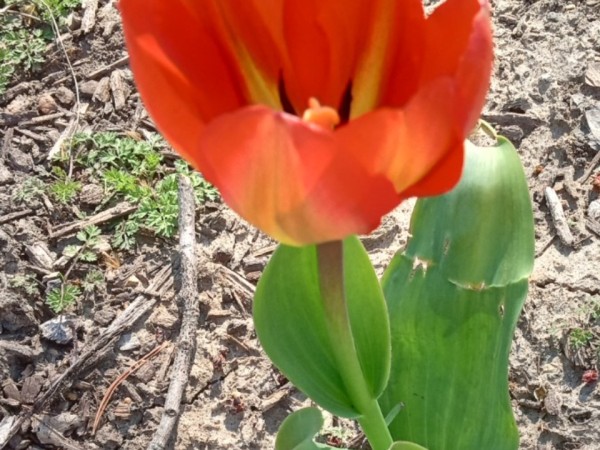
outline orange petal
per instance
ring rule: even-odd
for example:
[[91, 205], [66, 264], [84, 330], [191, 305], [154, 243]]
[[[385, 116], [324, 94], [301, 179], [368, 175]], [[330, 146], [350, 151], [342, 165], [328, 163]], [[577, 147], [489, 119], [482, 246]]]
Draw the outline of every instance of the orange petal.
[[246, 103], [243, 84], [220, 45], [213, 37], [196, 12], [189, 7], [189, 2], [180, 0], [162, 1], [136, 0], [121, 0], [119, 5], [123, 19], [125, 36], [135, 80], [146, 107], [161, 131], [177, 150], [185, 154], [196, 143], [204, 122], [223, 112], [236, 109]]
[[244, 218], [273, 237], [287, 244], [298, 245], [341, 239], [351, 234], [369, 232], [379, 223], [381, 216], [398, 204], [399, 199], [392, 186], [383, 176], [371, 176], [349, 155], [342, 152], [336, 142], [335, 133], [302, 121], [291, 115], [273, 112], [267, 108], [255, 106], [222, 116], [207, 127], [193, 156], [193, 160], [207, 179], [218, 187], [225, 201]]
[[416, 197], [424, 197], [444, 194], [454, 188], [461, 178], [464, 161], [464, 142], [456, 142], [448, 151], [444, 157], [419, 181], [403, 192], [403, 198]]
[[420, 79], [421, 68], [424, 51], [425, 17], [421, 0], [380, 0], [372, 3], [372, 19], [364, 25], [370, 28], [353, 83], [353, 99], [351, 116], [355, 118], [377, 107], [402, 107], [417, 89]]
[[[342, 145], [372, 173], [384, 175], [393, 183], [398, 194], [405, 198], [403, 192], [423, 180], [441, 161], [445, 160], [450, 152], [455, 151], [457, 142], [461, 143], [464, 139], [461, 130], [457, 130], [452, 114], [455, 95], [454, 84], [451, 79], [439, 79], [430, 85], [421, 89], [403, 109], [381, 109], [360, 117], [341, 128], [337, 132]], [[460, 175], [461, 166], [455, 164], [439, 169], [447, 172], [444, 176], [455, 182]], [[433, 188], [431, 192], [424, 192], [423, 195], [433, 195], [440, 192]]]
[[422, 82], [426, 83], [440, 76], [450, 76], [454, 78], [457, 90], [456, 107], [456, 117], [466, 137], [474, 127], [483, 107], [489, 86], [493, 57], [493, 47], [488, 0], [448, 0], [436, 9], [427, 20], [426, 48]]

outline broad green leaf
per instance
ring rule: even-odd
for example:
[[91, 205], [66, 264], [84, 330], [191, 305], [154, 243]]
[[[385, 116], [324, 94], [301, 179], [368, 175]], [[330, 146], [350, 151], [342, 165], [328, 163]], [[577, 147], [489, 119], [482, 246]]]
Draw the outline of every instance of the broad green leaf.
[[400, 441], [393, 443], [389, 450], [427, 450], [427, 449], [417, 444], [411, 442], [403, 441]]
[[[339, 416], [356, 417], [362, 413], [356, 410], [336, 365], [334, 355], [337, 343], [330, 340], [324, 315], [318, 275], [317, 255], [316, 246], [292, 247], [281, 245], [271, 259], [257, 287], [254, 304], [254, 316], [257, 333], [264, 350], [276, 366], [299, 388], [324, 408]], [[385, 387], [389, 373], [390, 349], [389, 323], [382, 291], [367, 254], [359, 240], [355, 236], [344, 240], [344, 280], [347, 297], [347, 304], [354, 341], [362, 373], [356, 376], [362, 377], [373, 398], [377, 398]]]
[[275, 450], [306, 450], [333, 449], [333, 447], [314, 442], [314, 437], [321, 429], [323, 425], [323, 419], [320, 411], [317, 408], [311, 407], [298, 410], [287, 417], [282, 424], [277, 435], [275, 445]]
[[517, 450], [519, 440], [508, 393], [508, 357], [515, 326], [527, 293], [528, 277], [532, 270], [534, 241], [531, 205], [524, 174], [515, 150], [509, 142], [501, 137], [497, 146], [490, 148], [467, 147], [465, 169], [461, 182], [450, 194], [418, 201], [411, 223], [412, 238], [405, 252], [396, 256], [384, 276], [383, 285], [388, 307], [392, 332], [392, 374], [389, 385], [379, 400], [385, 415], [401, 402], [404, 406], [389, 426], [393, 438], [416, 442], [432, 450]]

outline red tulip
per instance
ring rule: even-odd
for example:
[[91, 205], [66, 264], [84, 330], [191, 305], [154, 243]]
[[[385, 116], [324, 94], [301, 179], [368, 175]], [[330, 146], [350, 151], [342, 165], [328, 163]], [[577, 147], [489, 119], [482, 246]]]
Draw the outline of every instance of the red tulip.
[[409, 196], [430, 196], [446, 192], [458, 182], [463, 164], [463, 143], [480, 114], [489, 83], [493, 54], [487, 0], [448, 0], [426, 18], [420, 0], [121, 0], [120, 4], [131, 65], [140, 94], [156, 124], [175, 149], [219, 189], [225, 201], [245, 219], [282, 242], [294, 245], [325, 242], [371, 231], [379, 224], [381, 217]]

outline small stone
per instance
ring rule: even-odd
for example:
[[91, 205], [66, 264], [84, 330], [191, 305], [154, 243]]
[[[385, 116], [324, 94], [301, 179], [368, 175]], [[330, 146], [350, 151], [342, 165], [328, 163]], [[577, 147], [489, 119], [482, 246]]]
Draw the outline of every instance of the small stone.
[[586, 72], [585, 77], [585, 82], [589, 85], [595, 87], [600, 87], [600, 62], [596, 62], [589, 65]]
[[130, 89], [127, 84], [125, 76], [124, 71], [117, 69], [111, 73], [110, 80], [110, 88], [111, 88], [114, 105], [115, 110], [120, 110], [126, 105], [126, 101], [130, 93]]
[[53, 265], [56, 260], [56, 255], [50, 251], [46, 243], [42, 241], [37, 241], [30, 245], [24, 244], [26, 254], [27, 254], [31, 262], [36, 266], [49, 270], [53, 270]]
[[169, 312], [165, 307], [161, 305], [153, 313], [148, 320], [148, 323], [157, 326], [167, 329], [171, 329], [177, 322], [178, 318]]
[[562, 401], [561, 397], [555, 389], [549, 389], [544, 399], [544, 407], [547, 412], [551, 415], [558, 416], [561, 412], [562, 405]]
[[113, 321], [116, 316], [115, 312], [113, 310], [101, 309], [94, 314], [93, 321], [102, 326], [108, 326]]
[[54, 95], [58, 101], [60, 103], [64, 106], [71, 106], [75, 101], [75, 95], [68, 87], [60, 86], [56, 91]]
[[13, 147], [7, 154], [10, 167], [14, 169], [19, 171], [28, 172], [32, 170], [34, 165], [33, 160], [31, 155]]
[[592, 134], [596, 140], [600, 141], [600, 109], [593, 109], [586, 111], [585, 115], [588, 126]]
[[42, 336], [46, 339], [61, 344], [68, 344], [73, 340], [75, 331], [75, 321], [73, 316], [60, 315], [40, 325]]
[[97, 86], [96, 90], [94, 91], [93, 100], [97, 101], [101, 103], [106, 103], [110, 102], [111, 98], [110, 89], [110, 81], [108, 77], [103, 77], [100, 81]]
[[40, 114], [45, 115], [52, 114], [58, 111], [58, 106], [52, 95], [48, 94], [44, 94], [39, 97], [38, 103], [38, 110]]
[[98, 84], [98, 82], [94, 80], [89, 80], [84, 82], [79, 85], [79, 90], [81, 94], [86, 96], [91, 97], [93, 96], [97, 88]]
[[13, 332], [34, 326], [35, 322], [35, 317], [33, 313], [33, 308], [19, 296], [13, 295], [2, 295], [0, 298], [0, 328]]
[[134, 275], [132, 275], [126, 279], [124, 283], [124, 287], [126, 287], [134, 289], [142, 287], [141, 281]]
[[97, 206], [103, 201], [104, 197], [104, 190], [101, 185], [93, 184], [88, 184], [83, 186], [79, 196], [80, 201], [87, 206]]
[[6, 106], [5, 111], [6, 113], [18, 115], [23, 114], [32, 106], [36, 98], [23, 95], [19, 95], [12, 101]]
[[14, 177], [10, 170], [4, 165], [5, 164], [0, 163], [0, 185], [4, 185], [13, 183], [14, 181]]
[[600, 200], [596, 200], [592, 201], [589, 205], [588, 210], [588, 216], [592, 219], [596, 221], [600, 221]]
[[20, 395], [22, 402], [28, 404], [32, 404], [41, 390], [44, 383], [44, 379], [38, 375], [33, 375], [26, 378], [23, 382]]
[[140, 348], [141, 345], [139, 340], [136, 336], [131, 333], [125, 333], [120, 339], [118, 344], [121, 351], [129, 351], [134, 350]]

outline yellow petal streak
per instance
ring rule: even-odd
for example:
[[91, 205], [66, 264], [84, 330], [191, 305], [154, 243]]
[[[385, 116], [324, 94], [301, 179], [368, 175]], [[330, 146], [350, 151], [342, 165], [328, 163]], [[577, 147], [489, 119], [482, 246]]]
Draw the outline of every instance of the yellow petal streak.
[[384, 76], [390, 53], [392, 28], [395, 24], [390, 19], [394, 8], [392, 0], [374, 2], [377, 8], [374, 12], [372, 21], [374, 25], [370, 35], [370, 45], [363, 58], [358, 62], [359, 66], [354, 80], [353, 99], [350, 118], [354, 119], [374, 109], [378, 103], [382, 84], [387, 81]]

